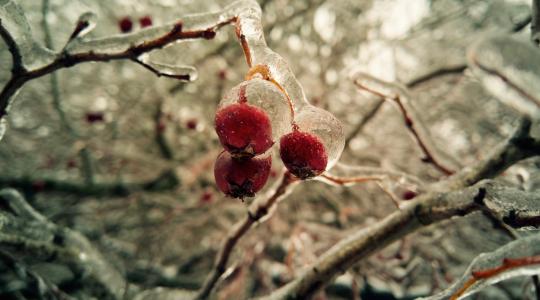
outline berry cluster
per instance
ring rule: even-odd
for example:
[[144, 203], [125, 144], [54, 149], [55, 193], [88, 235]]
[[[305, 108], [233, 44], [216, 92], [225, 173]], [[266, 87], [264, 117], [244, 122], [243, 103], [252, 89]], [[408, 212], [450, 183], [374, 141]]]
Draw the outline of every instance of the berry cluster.
[[334, 163], [343, 148], [341, 123], [327, 111], [308, 105], [299, 109], [297, 115], [292, 104], [281, 87], [270, 81], [257, 78], [245, 81], [236, 87], [221, 101], [215, 116], [215, 130], [224, 149], [218, 156], [215, 164], [214, 173], [217, 186], [226, 195], [237, 198], [251, 197], [264, 187], [271, 171], [272, 157], [269, 152], [275, 140], [279, 140], [279, 153], [282, 161], [290, 173], [301, 179], [307, 179], [320, 175], [326, 170], [330, 163]]

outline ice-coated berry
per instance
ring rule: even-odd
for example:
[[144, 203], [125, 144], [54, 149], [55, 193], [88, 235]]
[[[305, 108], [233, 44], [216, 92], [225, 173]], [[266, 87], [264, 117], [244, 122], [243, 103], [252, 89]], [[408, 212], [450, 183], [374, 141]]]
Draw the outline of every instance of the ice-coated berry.
[[229, 196], [236, 198], [253, 197], [255, 193], [262, 189], [267, 181], [271, 170], [271, 155], [261, 157], [245, 158], [233, 158], [230, 153], [223, 151], [216, 160], [214, 168], [214, 174], [216, 183], [219, 189], [224, 193]]
[[306, 179], [312, 177], [317, 176], [324, 172], [328, 161], [328, 156], [325, 148], [322, 142], [316, 135], [298, 130], [295, 130], [290, 133], [283, 136], [280, 140], [280, 156], [287, 169], [294, 175], [302, 179]]
[[133, 23], [130, 18], [126, 16], [127, 17], [122, 18], [118, 23], [120, 29], [122, 33], [126, 33], [131, 31], [133, 27]]
[[267, 113], [261, 109], [246, 103], [242, 102], [225, 106], [221, 108], [216, 112], [215, 119], [215, 128], [220, 141], [224, 148], [235, 156], [243, 156], [248, 157], [264, 153], [267, 150], [273, 145], [271, 122]]

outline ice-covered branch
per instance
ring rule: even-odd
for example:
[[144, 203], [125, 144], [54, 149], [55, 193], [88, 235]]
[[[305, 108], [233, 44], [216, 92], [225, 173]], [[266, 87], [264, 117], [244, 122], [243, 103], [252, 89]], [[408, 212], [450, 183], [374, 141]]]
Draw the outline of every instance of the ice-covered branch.
[[492, 95], [505, 104], [517, 110], [521, 113], [532, 118], [540, 119], [540, 87], [537, 83], [540, 79], [540, 51], [530, 43], [519, 40], [511, 36], [498, 36], [488, 36], [481, 39], [468, 50], [468, 65], [475, 75], [479, 78], [483, 85]]
[[531, 34], [531, 39], [537, 46], [540, 45], [540, 1], [538, 0], [532, 0], [532, 7]]
[[66, 180], [49, 177], [42, 177], [22, 176], [20, 177], [0, 176], [0, 187], [9, 187], [18, 188], [30, 191], [45, 192], [51, 192], [66, 193], [85, 197], [88, 196], [100, 197], [113, 196], [125, 196], [138, 191], [144, 191], [153, 192], [171, 190], [177, 187], [180, 183], [178, 178], [173, 170], [167, 170], [160, 174], [155, 178], [147, 181], [137, 182], [96, 182], [92, 184]]
[[[104, 62], [127, 59], [135, 61], [160, 76], [172, 77], [183, 80], [193, 80], [193, 69], [184, 67], [178, 68], [150, 63], [140, 58], [144, 54], [170, 45], [181, 41], [197, 39], [210, 39], [214, 38], [218, 29], [237, 20], [239, 14], [251, 15], [261, 11], [255, 1], [243, 0], [229, 5], [219, 12], [186, 16], [173, 23], [141, 30], [134, 33], [95, 39], [85, 39], [81, 32], [88, 31], [92, 27], [88, 20], [79, 21], [70, 39], [61, 52], [54, 54], [50, 50], [39, 47], [31, 37], [30, 28], [21, 8], [14, 1], [2, 6], [1, 17], [2, 22], [16, 14], [17, 18], [13, 17], [10, 28], [0, 26], [2, 35], [8, 46], [14, 57], [14, 66], [22, 65], [21, 69], [11, 77], [0, 93], [0, 119], [8, 113], [8, 107], [13, 97], [24, 84], [31, 80], [51, 73], [59, 69], [71, 67], [78, 64], [88, 62]], [[15, 50], [22, 47], [39, 49], [41, 53], [45, 53], [40, 59], [31, 63], [25, 63], [25, 54]], [[19, 39], [12, 37], [11, 32], [16, 32], [22, 35]], [[30, 45], [17, 45], [18, 40]]]
[[299, 180], [288, 172], [285, 172], [280, 180], [276, 182], [276, 186], [272, 187], [268, 193], [263, 197], [258, 198], [249, 206], [247, 214], [245, 218], [234, 225], [223, 242], [220, 250], [217, 255], [213, 270], [207, 277], [203, 286], [199, 291], [195, 299], [207, 299], [218, 280], [226, 270], [227, 264], [234, 248], [241, 237], [245, 235], [250, 228], [257, 223], [266, 219], [275, 209], [278, 202], [289, 194]]
[[450, 156], [436, 146], [427, 129], [423, 123], [406, 90], [398, 85], [383, 81], [361, 72], [355, 72], [350, 76], [357, 87], [387, 100], [391, 100], [395, 105], [403, 116], [405, 124], [425, 156], [424, 160], [429, 163], [433, 164], [440, 171], [447, 175], [451, 175], [457, 169], [458, 165]]
[[12, 58], [12, 74], [18, 74], [23, 72], [22, 58], [18, 47], [13, 37], [2, 24], [2, 19], [0, 19], [0, 35], [6, 44], [11, 54]]
[[91, 294], [102, 299], [121, 299], [126, 289], [125, 279], [91, 244], [84, 236], [77, 232], [64, 227], [60, 227], [50, 222], [27, 203], [19, 193], [12, 189], [5, 189], [0, 191], [0, 201], [1, 205], [0, 218], [3, 227], [0, 233], [0, 244], [5, 249], [10, 249], [11, 253], [31, 255], [35, 257], [42, 257], [50, 262], [54, 261], [68, 267], [80, 284], [87, 287]]
[[[330, 249], [293, 281], [270, 295], [267, 299], [305, 299], [314, 294], [334, 278], [358, 262], [395, 241], [420, 228], [456, 216], [464, 216], [474, 211], [485, 210], [503, 221], [515, 226], [540, 226], [539, 195], [501, 186], [491, 181], [479, 181], [496, 176], [517, 161], [540, 154], [540, 140], [529, 137], [530, 122], [525, 120], [508, 140], [504, 142], [483, 160], [448, 179], [436, 184], [397, 211], [375, 224], [364, 229], [344, 239]], [[515, 203], [514, 207], [509, 207], [504, 203]]]

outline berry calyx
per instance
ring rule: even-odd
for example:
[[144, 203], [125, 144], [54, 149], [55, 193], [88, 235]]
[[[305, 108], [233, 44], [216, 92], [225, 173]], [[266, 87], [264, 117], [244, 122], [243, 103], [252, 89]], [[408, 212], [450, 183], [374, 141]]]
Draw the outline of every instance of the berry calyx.
[[233, 158], [230, 153], [223, 151], [216, 160], [214, 168], [214, 174], [216, 183], [218, 187], [222, 192], [231, 197], [243, 199], [245, 197], [252, 197], [264, 186], [268, 179], [271, 168], [271, 156], [248, 158]]
[[317, 176], [324, 172], [328, 161], [328, 156], [325, 148], [321, 140], [316, 135], [296, 129], [280, 138], [280, 156], [287, 169], [294, 175], [301, 179], [305, 179]]
[[224, 148], [233, 155], [239, 157], [250, 157], [263, 153], [273, 145], [271, 122], [267, 113], [258, 107], [242, 102], [225, 106], [217, 111], [215, 117], [215, 128], [220, 141]]
[[118, 23], [118, 25], [122, 33], [126, 33], [131, 31], [133, 27], [133, 23], [130, 18], [126, 16], [127, 17], [122, 18]]

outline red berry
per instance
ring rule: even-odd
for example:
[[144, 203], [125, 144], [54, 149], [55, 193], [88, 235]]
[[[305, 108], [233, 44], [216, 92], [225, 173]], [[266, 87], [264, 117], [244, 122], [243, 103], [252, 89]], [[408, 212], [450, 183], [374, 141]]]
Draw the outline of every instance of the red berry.
[[215, 128], [221, 143], [226, 150], [236, 156], [251, 156], [263, 153], [273, 145], [272, 135], [271, 122], [267, 113], [258, 107], [243, 102], [226, 106], [218, 110], [215, 117]]
[[131, 31], [133, 27], [133, 23], [130, 18], [126, 16], [127, 17], [122, 18], [118, 23], [118, 25], [122, 33], [126, 33]]
[[103, 122], [104, 120], [104, 114], [101, 112], [87, 112], [85, 118], [86, 116], [86, 120], [88, 123], [92, 123]]
[[197, 127], [198, 122], [197, 121], [196, 119], [189, 119], [186, 123], [187, 128], [191, 130], [195, 130]]
[[207, 190], [203, 192], [200, 197], [200, 202], [203, 203], [208, 203], [212, 202], [213, 198], [213, 193], [211, 191]]
[[410, 200], [416, 197], [417, 195], [417, 193], [411, 190], [408, 190], [407, 188], [407, 190], [403, 192], [402, 197], [403, 200]]
[[264, 186], [268, 179], [271, 167], [271, 156], [247, 158], [233, 158], [230, 153], [223, 151], [217, 158], [214, 169], [214, 173], [217, 186], [222, 192], [229, 196], [237, 198], [252, 197]]
[[328, 157], [324, 145], [318, 137], [310, 133], [294, 130], [294, 131], [281, 137], [280, 142], [280, 156], [287, 169], [294, 175], [302, 179], [306, 179], [312, 177], [317, 176], [324, 172], [328, 161]]
[[152, 19], [151, 17], [147, 15], [139, 19], [140, 26], [143, 28], [147, 27], [152, 26]]

